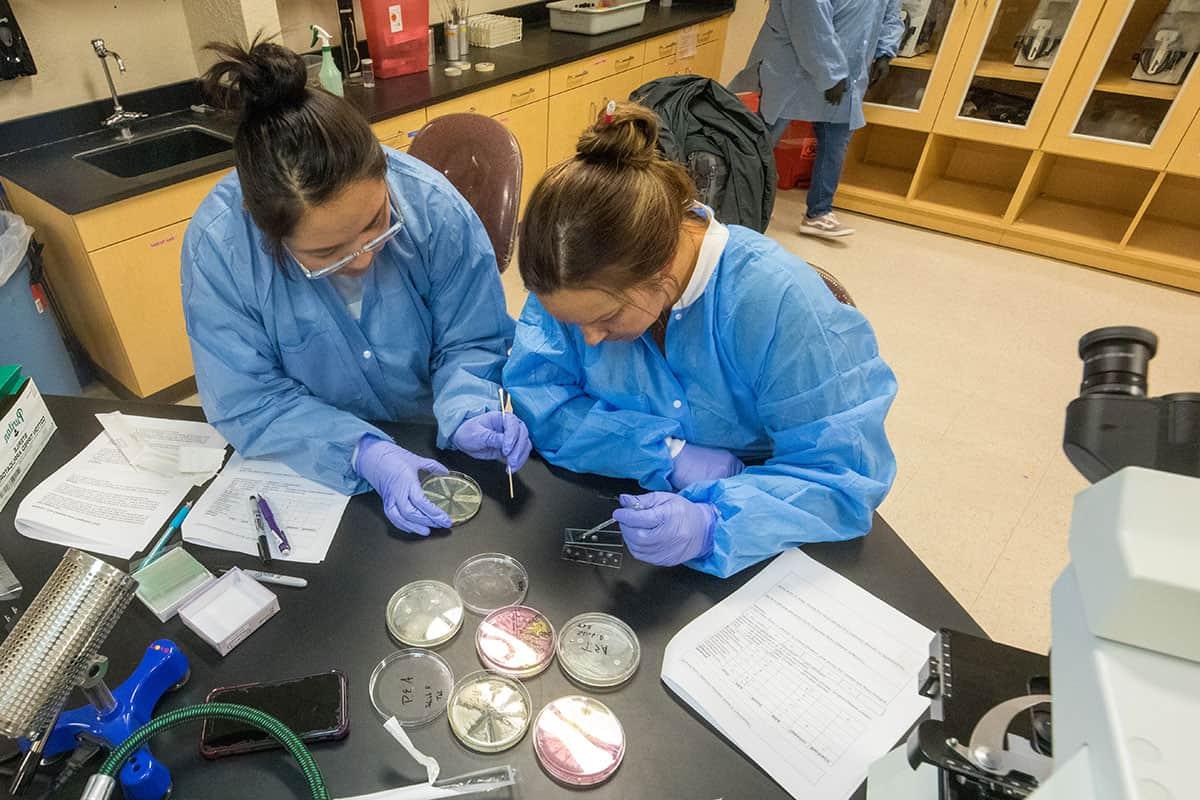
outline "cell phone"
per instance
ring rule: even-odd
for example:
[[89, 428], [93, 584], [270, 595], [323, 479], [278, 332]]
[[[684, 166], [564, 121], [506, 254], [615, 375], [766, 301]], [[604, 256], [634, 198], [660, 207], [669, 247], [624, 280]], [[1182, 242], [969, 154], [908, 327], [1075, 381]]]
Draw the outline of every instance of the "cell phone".
[[[210, 692], [205, 701], [231, 703], [248, 706], [268, 713], [283, 722], [306, 743], [340, 740], [348, 734], [349, 727], [347, 679], [343, 672], [332, 671], [289, 680], [217, 688]], [[206, 758], [213, 759], [231, 755], [280, 748], [280, 744], [265, 731], [237, 721], [204, 719], [199, 752]]]

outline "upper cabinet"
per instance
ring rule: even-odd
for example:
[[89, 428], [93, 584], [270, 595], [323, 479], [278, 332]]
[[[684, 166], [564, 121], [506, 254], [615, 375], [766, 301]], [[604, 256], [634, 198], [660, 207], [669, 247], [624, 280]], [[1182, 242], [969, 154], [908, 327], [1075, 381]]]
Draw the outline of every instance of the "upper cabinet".
[[938, 133], [1031, 149], [1040, 146], [1104, 4], [1102, 0], [963, 0], [972, 6], [970, 22], [934, 128]]
[[1195, 79], [1194, 59], [1200, 40], [1200, 3], [1187, 0], [1108, 0], [1042, 146], [1048, 151], [1151, 169], [1165, 169], [1191, 123], [1200, 97], [1200, 82]]
[[930, 130], [951, 76], [970, 21], [972, 10], [968, 0], [904, 0], [901, 16], [904, 29], [897, 56], [892, 62], [888, 75], [869, 89], [866, 95], [864, 112], [868, 122], [925, 131]]

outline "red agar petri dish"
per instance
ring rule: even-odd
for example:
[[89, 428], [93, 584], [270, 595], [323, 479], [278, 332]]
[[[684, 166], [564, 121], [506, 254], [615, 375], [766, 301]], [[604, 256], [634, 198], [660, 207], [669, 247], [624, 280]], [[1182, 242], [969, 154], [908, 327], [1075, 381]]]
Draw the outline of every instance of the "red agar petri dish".
[[555, 656], [555, 631], [548, 617], [538, 610], [522, 605], [514, 605], [498, 609], [487, 615], [481, 623], [476, 633], [476, 648], [481, 661], [485, 667], [510, 677], [527, 678], [538, 674], [547, 668]]
[[620, 722], [608, 707], [599, 701], [582, 695], [573, 695], [556, 699], [544, 707], [534, 722], [533, 740], [535, 753], [541, 766], [552, 778], [566, 785], [580, 787], [596, 785], [608, 779], [621, 764], [626, 748], [625, 736]]

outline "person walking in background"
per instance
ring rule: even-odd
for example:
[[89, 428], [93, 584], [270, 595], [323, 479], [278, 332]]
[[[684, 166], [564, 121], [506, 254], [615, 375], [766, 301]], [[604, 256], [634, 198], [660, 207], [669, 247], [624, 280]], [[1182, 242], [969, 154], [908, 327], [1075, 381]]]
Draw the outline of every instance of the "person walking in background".
[[862, 105], [867, 88], [887, 75], [890, 60], [895, 56], [903, 31], [900, 15], [900, 0], [770, 0], [770, 6], [747, 63], [731, 84], [731, 91], [761, 91], [760, 112], [770, 127], [776, 143], [781, 139], [791, 119], [811, 122], [819, 144], [800, 233], [828, 238], [846, 237], [855, 231], [841, 224], [831, 209], [851, 132], [866, 125]]

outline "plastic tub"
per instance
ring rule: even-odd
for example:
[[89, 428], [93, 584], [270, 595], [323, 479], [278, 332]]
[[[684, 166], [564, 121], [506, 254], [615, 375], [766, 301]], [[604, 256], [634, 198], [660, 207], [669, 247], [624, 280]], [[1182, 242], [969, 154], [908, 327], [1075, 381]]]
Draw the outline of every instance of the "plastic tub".
[[603, 6], [594, 0], [559, 0], [547, 4], [550, 14], [550, 26], [551, 30], [589, 35], [596, 35], [639, 24], [643, 21], [648, 0], [636, 0], [617, 5]]

